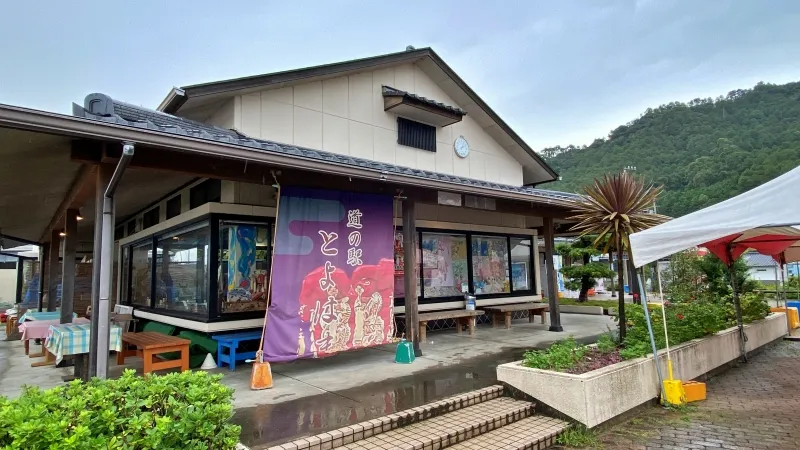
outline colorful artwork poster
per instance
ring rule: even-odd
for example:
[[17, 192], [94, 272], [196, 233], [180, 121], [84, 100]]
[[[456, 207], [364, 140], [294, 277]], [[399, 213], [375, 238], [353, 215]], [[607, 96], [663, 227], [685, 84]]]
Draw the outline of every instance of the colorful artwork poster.
[[253, 287], [251, 281], [251, 275], [255, 272], [256, 254], [256, 227], [251, 225], [230, 226], [227, 261], [228, 265], [228, 277], [227, 302], [251, 301]]
[[289, 187], [281, 191], [272, 276], [272, 300], [268, 311], [264, 349], [264, 359], [275, 362], [307, 357], [323, 357], [347, 350], [389, 343], [394, 335], [393, 309], [394, 273], [392, 200], [391, 196]]

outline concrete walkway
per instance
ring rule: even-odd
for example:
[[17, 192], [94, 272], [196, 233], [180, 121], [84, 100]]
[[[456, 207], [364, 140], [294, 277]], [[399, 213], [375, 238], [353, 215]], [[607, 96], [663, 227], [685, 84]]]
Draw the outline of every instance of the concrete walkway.
[[[249, 389], [249, 365], [239, 365], [234, 373], [224, 369], [216, 369], [211, 372], [223, 374], [223, 382], [236, 390], [234, 404], [237, 410], [234, 420], [243, 426], [242, 441], [247, 445], [258, 447], [317, 433], [376, 417], [496, 383], [495, 368], [499, 364], [519, 359], [526, 350], [545, 348], [553, 342], [571, 336], [587, 342], [615, 327], [614, 320], [606, 316], [562, 314], [563, 333], [547, 332], [548, 326], [539, 323], [529, 324], [526, 319], [514, 321], [510, 330], [482, 325], [478, 327], [475, 336], [459, 335], [452, 329], [428, 333], [428, 341], [421, 346], [424, 355], [408, 366], [394, 363], [395, 344], [339, 354], [322, 360], [305, 360], [273, 365], [274, 388], [255, 392]], [[71, 369], [48, 367], [31, 368], [30, 363], [35, 360], [25, 357], [21, 341], [0, 342], [0, 394], [11, 398], [20, 394], [23, 383], [49, 388], [63, 384], [60, 377], [71, 373]], [[118, 376], [126, 367], [141, 371], [141, 360], [130, 358], [131, 365], [118, 366], [111, 360], [111, 376]]]

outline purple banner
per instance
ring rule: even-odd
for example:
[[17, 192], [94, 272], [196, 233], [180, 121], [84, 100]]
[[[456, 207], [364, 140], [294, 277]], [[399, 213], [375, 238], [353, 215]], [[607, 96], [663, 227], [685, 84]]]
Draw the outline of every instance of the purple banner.
[[269, 361], [285, 361], [306, 357], [321, 357], [352, 349], [390, 343], [394, 333], [393, 310], [394, 269], [393, 252], [393, 200], [391, 196], [289, 187], [283, 187], [281, 193], [272, 275], [272, 299], [268, 314], [264, 347], [264, 358]]

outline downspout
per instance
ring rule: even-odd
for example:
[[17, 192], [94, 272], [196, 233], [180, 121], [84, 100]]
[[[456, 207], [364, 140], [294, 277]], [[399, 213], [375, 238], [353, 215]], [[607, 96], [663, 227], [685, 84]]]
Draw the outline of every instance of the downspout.
[[106, 379], [108, 370], [108, 360], [110, 340], [110, 326], [109, 301], [112, 283], [111, 276], [113, 264], [114, 226], [114, 194], [130, 161], [134, 154], [134, 143], [124, 143], [121, 157], [110, 179], [103, 198], [103, 212], [100, 268], [99, 301], [97, 315], [98, 319], [97, 370], [96, 376], [101, 379]]

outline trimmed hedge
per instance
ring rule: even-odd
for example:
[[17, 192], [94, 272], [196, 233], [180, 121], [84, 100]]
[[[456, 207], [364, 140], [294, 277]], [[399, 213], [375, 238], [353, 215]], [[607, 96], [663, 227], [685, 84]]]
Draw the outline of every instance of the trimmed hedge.
[[9, 400], [0, 396], [0, 448], [33, 450], [44, 449], [156, 449], [219, 450], [234, 449], [239, 439], [240, 427], [229, 422], [233, 414], [232, 401], [233, 390], [220, 382], [221, 376], [191, 371], [162, 375], [136, 376], [134, 370], [127, 370], [119, 379], [109, 380], [94, 379], [86, 384], [76, 380], [65, 387], [42, 390], [37, 387], [26, 387], [19, 399]]

